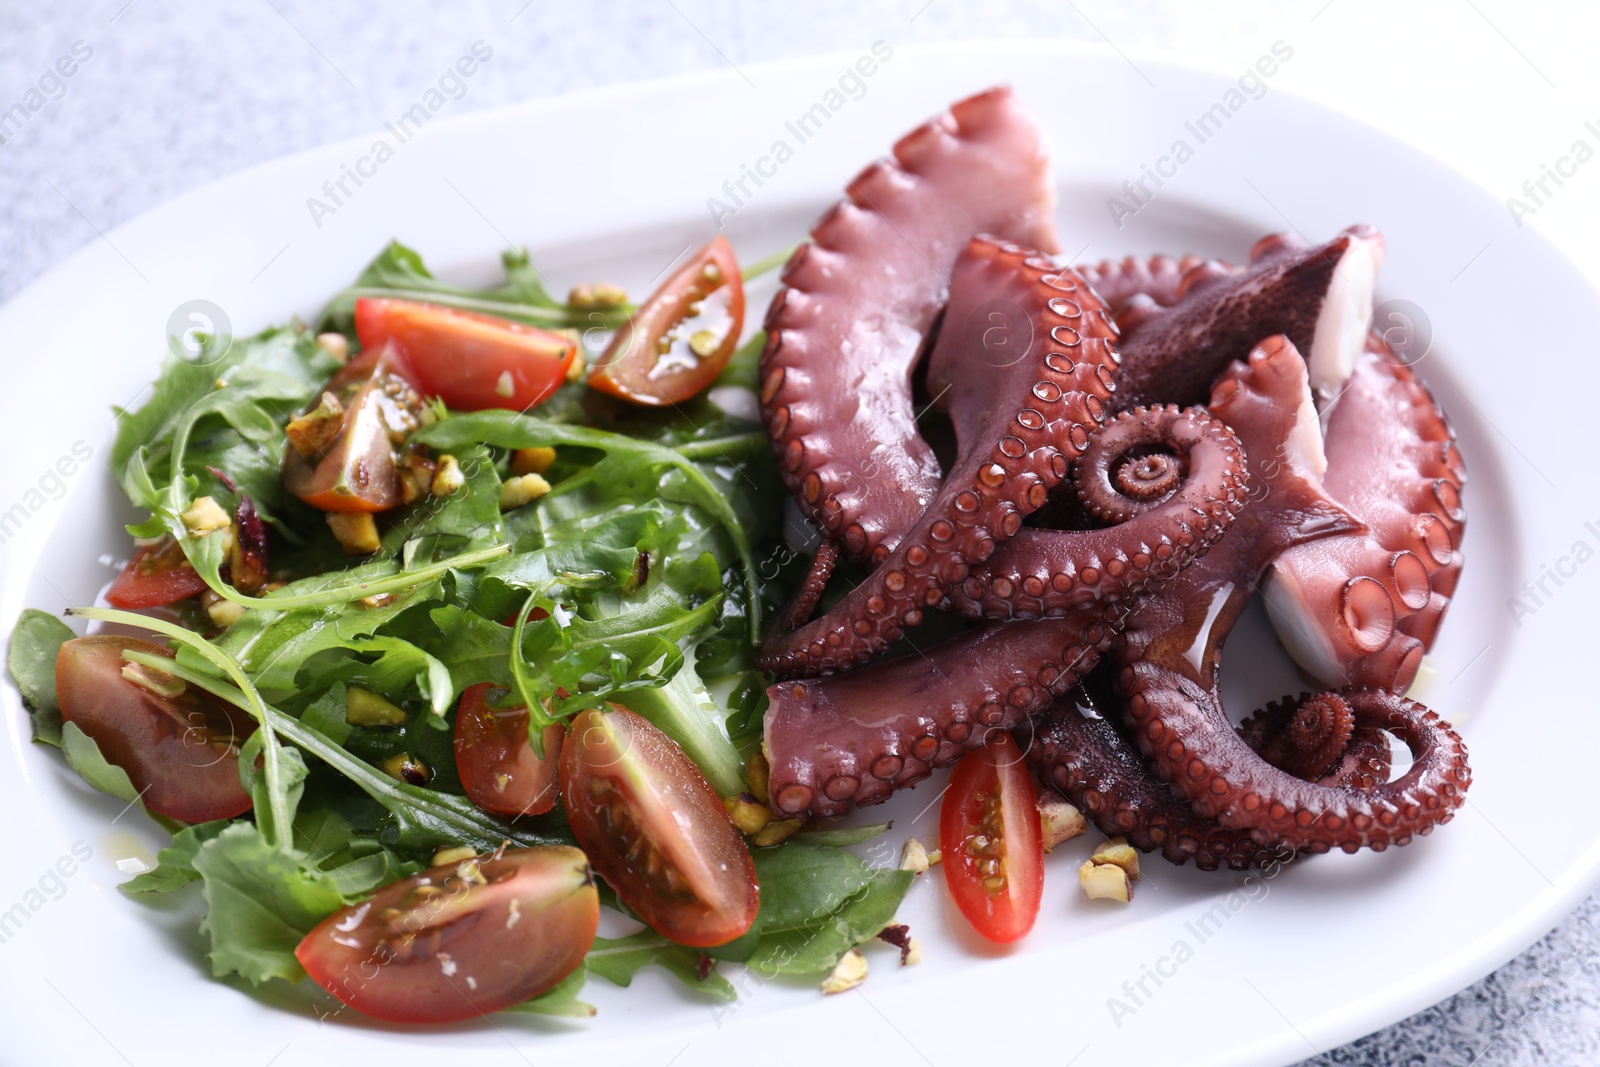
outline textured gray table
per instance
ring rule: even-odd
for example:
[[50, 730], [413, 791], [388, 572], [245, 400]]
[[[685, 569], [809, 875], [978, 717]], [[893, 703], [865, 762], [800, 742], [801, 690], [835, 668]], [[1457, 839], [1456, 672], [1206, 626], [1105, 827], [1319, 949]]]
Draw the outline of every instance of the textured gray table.
[[[1055, 36], [1131, 48], [1182, 48], [1192, 55], [1227, 54], [1242, 33], [1253, 43], [1288, 21], [1307, 24], [1306, 4], [1279, 2], [1223, 17], [1177, 3], [972, 3], [914, 0], [881, 8], [834, 0], [762, 11], [725, 0], [638, 2], [606, 8], [556, 0], [480, 0], [405, 11], [402, 5], [360, 5], [378, 15], [296, 0], [171, 4], [134, 0], [42, 6], [0, 1], [0, 110], [23, 98], [77, 42], [92, 53], [69, 78], [46, 83], [46, 103], [19, 128], [0, 126], [0, 301], [103, 231], [195, 186], [274, 157], [371, 130], [456, 55], [460, 41], [490, 40], [497, 54], [452, 113], [688, 70], [842, 50], [885, 35], [902, 42]], [[1468, 990], [1389, 1029], [1318, 1057], [1307, 1064], [1600, 1064], [1600, 898], [1593, 898], [1534, 948]], [[1375, 946], [1374, 969], [1406, 945]], [[1309, 9], [1313, 23], [1325, 6], [1318, 0]]]

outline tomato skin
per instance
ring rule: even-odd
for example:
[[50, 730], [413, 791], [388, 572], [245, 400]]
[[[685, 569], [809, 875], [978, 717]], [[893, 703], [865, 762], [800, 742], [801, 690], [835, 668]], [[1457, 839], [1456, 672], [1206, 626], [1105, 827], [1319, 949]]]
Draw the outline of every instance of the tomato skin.
[[[947, 881], [954, 902], [980, 935], [999, 944], [1017, 941], [1030, 931], [1039, 913], [1043, 884], [1043, 841], [1035, 785], [1025, 766], [1021, 750], [1008, 734], [1001, 733], [984, 748], [971, 751], [955, 766], [941, 809], [940, 842]], [[985, 860], [996, 860], [1003, 887], [996, 893], [985, 887], [986, 872], [980, 866]], [[984, 837], [998, 842], [998, 852], [982, 848]]]
[[453, 411], [475, 411], [499, 408], [523, 411], [549, 398], [564, 381], [577, 352], [577, 343], [566, 335], [493, 316], [415, 301], [383, 298], [361, 298], [355, 304], [355, 326], [364, 350], [376, 350], [392, 342], [403, 356], [408, 376], [426, 395], [439, 397]]
[[398, 354], [388, 348], [363, 353], [334, 375], [321, 392], [333, 392], [345, 409], [336, 438], [319, 451], [305, 456], [292, 445], [286, 445], [282, 473], [283, 484], [291, 493], [313, 507], [332, 512], [381, 512], [401, 503], [401, 492], [394, 448], [417, 426], [423, 400], [406, 375], [406, 368]]
[[[738, 345], [744, 318], [744, 294], [740, 269], [730, 245], [720, 234], [670, 277], [632, 315], [594, 365], [587, 382], [591, 387], [639, 405], [656, 406], [680, 403], [698, 394], [717, 378]], [[714, 341], [702, 353], [690, 347], [689, 339], [702, 331], [709, 331]], [[700, 303], [698, 313], [690, 307]]]
[[166, 537], [159, 544], [140, 547], [105, 593], [106, 602], [116, 608], [137, 609], [170, 604], [201, 593], [206, 589], [205, 582], [188, 562], [176, 540]]
[[489, 694], [498, 687], [488, 683], [478, 683], [463, 691], [454, 727], [454, 750], [459, 777], [469, 798], [483, 810], [509, 817], [543, 814], [552, 808], [559, 794], [558, 768], [565, 727], [556, 723], [543, 728], [544, 758], [536, 756], [529, 738], [530, 716], [525, 706], [493, 708], [488, 705]]
[[608, 713], [592, 708], [574, 717], [560, 757], [563, 796], [571, 830], [599, 872], [629, 907], [656, 932], [688, 946], [709, 947], [724, 944], [748, 931], [760, 904], [754, 866], [747, 847], [719, 798], [681, 748], [647, 720], [619, 706]]
[[305, 936], [294, 953], [310, 977], [346, 1005], [376, 1019], [402, 1023], [445, 1023], [477, 1018], [539, 995], [578, 968], [593, 941], [599, 918], [599, 898], [583, 853], [566, 845], [508, 850], [433, 869], [382, 887], [369, 900], [336, 911]]
[[171, 657], [170, 650], [141, 639], [111, 635], [71, 639], [62, 645], [56, 663], [57, 695], [64, 720], [75, 724], [96, 743], [107, 760], [126, 771], [147, 810], [188, 824], [235, 817], [251, 809], [251, 799], [240, 784], [237, 764], [239, 747], [257, 725], [245, 712], [191, 686], [176, 698], [164, 698], [122, 676], [124, 650]]

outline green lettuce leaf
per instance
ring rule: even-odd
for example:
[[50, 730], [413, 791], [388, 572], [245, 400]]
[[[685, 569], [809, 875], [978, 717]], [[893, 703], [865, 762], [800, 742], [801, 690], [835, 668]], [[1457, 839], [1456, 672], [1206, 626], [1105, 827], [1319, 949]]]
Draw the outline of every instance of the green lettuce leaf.
[[731, 983], [712, 968], [701, 978], [701, 951], [675, 943], [649, 929], [620, 939], [596, 938], [586, 958], [588, 971], [620, 986], [627, 987], [639, 969], [646, 966], [660, 966], [689, 987], [716, 1000], [727, 1001], [735, 999], [737, 994]]
[[13, 631], [8, 651], [7, 666], [29, 712], [35, 741], [58, 746], [62, 745], [62, 721], [56, 695], [55, 666], [61, 644], [78, 636], [57, 617], [35, 609], [27, 609], [22, 613]]

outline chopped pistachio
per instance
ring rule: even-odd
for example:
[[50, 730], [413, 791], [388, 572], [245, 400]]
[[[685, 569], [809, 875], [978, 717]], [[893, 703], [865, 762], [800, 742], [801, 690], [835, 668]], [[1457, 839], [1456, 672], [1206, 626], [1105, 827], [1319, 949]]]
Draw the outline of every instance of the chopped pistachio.
[[123, 678], [158, 696], [166, 698], [175, 698], [183, 694], [186, 689], [186, 684], [183, 680], [163, 671], [137, 663], [124, 662], [121, 672]]
[[1131, 901], [1132, 889], [1128, 872], [1118, 865], [1110, 863], [1097, 864], [1092, 860], [1086, 860], [1079, 869], [1079, 879], [1081, 887], [1090, 899], [1107, 899], [1125, 903]]
[[397, 753], [384, 761], [380, 767], [383, 771], [399, 781], [418, 786], [426, 785], [433, 775], [425, 763], [405, 753]]
[[436, 867], [461, 863], [476, 856], [476, 851], [468, 846], [452, 846], [438, 849], [432, 858], [432, 866]]
[[751, 794], [762, 803], [770, 805], [769, 779], [770, 767], [767, 759], [763, 752], [758, 749], [753, 752], [743, 768], [743, 778]]
[[1091, 854], [1091, 861], [1096, 864], [1113, 864], [1126, 871], [1130, 879], [1136, 880], [1140, 877], [1139, 854], [1133, 847], [1129, 845], [1124, 837], [1118, 836], [1109, 839]]
[[310, 411], [290, 421], [284, 429], [289, 443], [301, 456], [309, 457], [320, 454], [337, 439], [342, 428], [345, 411], [337, 396], [330, 391], [324, 391], [321, 395], [318, 405]]
[[543, 475], [553, 464], [558, 456], [554, 447], [536, 447], [513, 450], [511, 457], [511, 472], [517, 476], [531, 473]]
[[904, 845], [899, 869], [911, 871], [918, 874], [926, 871], [930, 865], [928, 853], [924, 845], [916, 838], [912, 837], [907, 839]]
[[467, 480], [458, 462], [454, 456], [446, 454], [438, 457], [430, 486], [431, 493], [440, 496], [448, 496], [462, 488]]
[[436, 470], [434, 461], [411, 452], [398, 466], [402, 503], [411, 504], [429, 495]]
[[745, 835], [755, 835], [765, 828], [771, 820], [771, 810], [754, 796], [747, 792], [739, 795], [726, 798], [724, 803], [735, 826]]
[[1043, 834], [1044, 852], [1049, 853], [1058, 845], [1083, 833], [1086, 828], [1086, 821], [1080, 810], [1070, 803], [1056, 796], [1041, 796], [1038, 802]]
[[211, 496], [202, 496], [193, 501], [188, 509], [181, 514], [181, 520], [192, 535], [201, 536], [230, 527], [232, 523], [231, 516]]
[[842, 956], [830, 974], [821, 984], [820, 988], [826, 994], [834, 994], [844, 992], [854, 988], [864, 981], [868, 973], [868, 963], [866, 957], [856, 948], [852, 948]]
[[802, 824], [799, 820], [772, 821], [752, 837], [752, 843], [760, 847], [768, 847], [776, 845], [785, 840], [799, 830]]
[[202, 603], [210, 620], [215, 626], [222, 627], [231, 626], [243, 616], [246, 610], [244, 606], [218, 596], [210, 590], [206, 590], [202, 597]]
[[624, 290], [617, 286], [605, 283], [585, 283], [574, 287], [569, 291], [568, 306], [578, 310], [608, 310], [623, 306], [627, 303], [627, 296]]
[[914, 936], [909, 938], [907, 946], [902, 958], [902, 966], [909, 966], [922, 962], [922, 946], [920, 940]]
[[317, 335], [315, 343], [329, 355], [340, 363], [345, 363], [349, 356], [349, 341], [343, 334], [335, 332], [327, 332]]
[[510, 510], [520, 507], [549, 493], [551, 487], [541, 474], [530, 473], [512, 477], [503, 483], [500, 495], [500, 510]]
[[371, 727], [403, 725], [407, 719], [407, 713], [381, 695], [352, 686], [347, 689], [347, 701], [346, 722], [352, 725]]
[[381, 543], [373, 516], [366, 512], [329, 512], [325, 520], [347, 555], [367, 555], [379, 550]]

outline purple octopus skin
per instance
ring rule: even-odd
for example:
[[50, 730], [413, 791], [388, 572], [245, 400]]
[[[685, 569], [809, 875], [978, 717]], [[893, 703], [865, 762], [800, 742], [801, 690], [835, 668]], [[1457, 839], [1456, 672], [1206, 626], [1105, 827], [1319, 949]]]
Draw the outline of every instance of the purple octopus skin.
[[949, 272], [974, 233], [989, 232], [1046, 253], [1055, 252], [1054, 195], [1042, 134], [1008, 89], [1000, 86], [964, 100], [896, 142], [892, 156], [871, 164], [848, 184], [845, 197], [823, 216], [783, 270], [783, 285], [767, 312], [759, 401], [785, 483], [807, 516], [852, 560], [865, 566], [882, 561], [933, 499], [941, 483], [940, 465], [917, 431], [910, 381], [925, 338], [945, 302]]
[[1291, 549], [1275, 560], [1263, 587], [1279, 637], [1305, 671], [1326, 685], [1366, 685], [1403, 693], [1412, 684], [1424, 653], [1431, 647], [1458, 580], [1462, 563], [1464, 465], [1445, 414], [1407, 366], [1377, 336], [1372, 338], [1334, 402], [1324, 413], [1327, 472], [1323, 480], [1328, 493], [1364, 522], [1368, 529]]
[[912, 786], [937, 769], [954, 763], [967, 750], [985, 745], [994, 731], [1012, 729], [1072, 687], [1097, 661], [1112, 636], [1099, 611], [1086, 610], [1069, 617], [1029, 623], [996, 623], [978, 628], [916, 654], [878, 662], [863, 669], [826, 678], [780, 682], [770, 687], [764, 734], [773, 809], [783, 817], [816, 818], [843, 814], [850, 806], [881, 802], [897, 789]]
[[[1050, 490], [1063, 481], [1102, 419], [1115, 368], [1114, 327], [1103, 304], [1075, 274], [1026, 249], [982, 236], [973, 238], [956, 263], [944, 325], [929, 357], [930, 381], [964, 381], [950, 399], [949, 412], [960, 443], [958, 454], [932, 501], [883, 562], [826, 615], [795, 630], [770, 632], [756, 660], [759, 667], [788, 678], [849, 670], [886, 649], [967, 577], [969, 566], [984, 563], [1000, 543], [1017, 535], [1026, 517], [1044, 504]], [[1029, 327], [1029, 343], [998, 361], [959, 324], [979, 319], [990, 306], [1012, 307]]]
[[1213, 261], [1203, 262], [1183, 275], [1176, 303], [1166, 308], [1151, 296], [1132, 295], [1117, 319], [1124, 332], [1113, 410], [1158, 403], [1203, 404], [1216, 378], [1235, 360], [1243, 359], [1262, 337], [1285, 334], [1309, 362], [1313, 390], [1330, 395], [1347, 377], [1371, 323], [1373, 283], [1384, 252], [1382, 238], [1374, 228], [1357, 226], [1315, 249], [1288, 235], [1266, 236], [1252, 248], [1249, 267], [1241, 271]]
[[1311, 404], [1306, 365], [1290, 341], [1280, 336], [1267, 339], [1221, 377], [1213, 391], [1209, 409], [1239, 433], [1247, 453], [1272, 460], [1253, 469], [1253, 499], [1226, 535], [1200, 560], [1177, 576], [1161, 596], [1145, 598], [1130, 614], [1107, 656], [1118, 667], [1115, 684], [1129, 730], [1147, 761], [1185, 796], [1196, 814], [1251, 833], [1260, 842], [1314, 851], [1400, 845], [1450, 819], [1472, 778], [1463, 741], [1436, 714], [1395, 694], [1362, 687], [1339, 691], [1354, 713], [1356, 728], [1386, 730], [1410, 749], [1415, 762], [1401, 778], [1367, 789], [1331, 787], [1299, 779], [1267, 763], [1233, 730], [1220, 698], [1218, 671], [1223, 645], [1268, 564], [1290, 546], [1365, 528], [1325, 492], [1300, 446]]
[[[1122, 835], [1137, 849], [1158, 852], [1180, 866], [1192, 859], [1200, 869], [1264, 867], [1294, 859], [1295, 849], [1258, 842], [1248, 830], [1231, 829], [1196, 814], [1183, 795], [1154, 775], [1137, 748], [1083, 683], [1044, 711], [1026, 731], [1016, 731], [1042, 787], [1054, 790], [1078, 807], [1105, 835]], [[1338, 724], [1316, 715], [1315, 729], [1299, 729], [1307, 709], [1319, 707], [1306, 702], [1269, 706], [1243, 725], [1262, 742], [1278, 742], [1264, 758], [1290, 772], [1331, 787], [1371, 788], [1386, 780], [1390, 770], [1388, 741], [1379, 731], [1354, 729], [1354, 713], [1346, 703]]]

